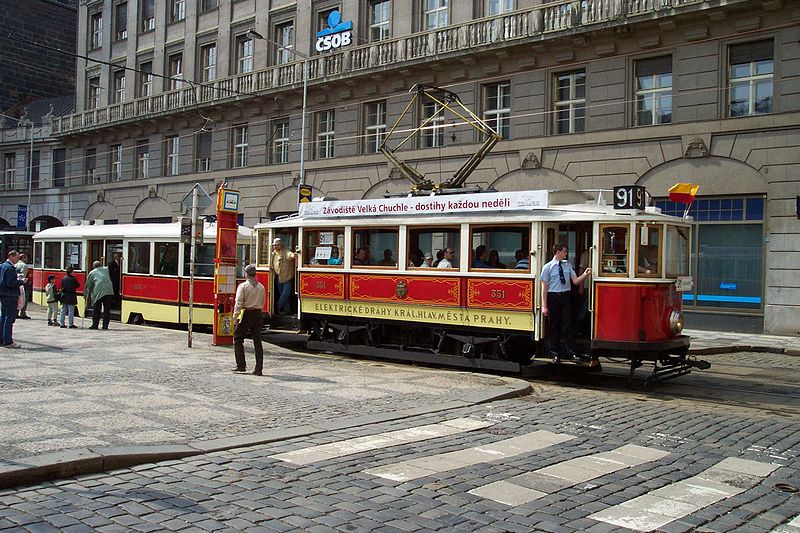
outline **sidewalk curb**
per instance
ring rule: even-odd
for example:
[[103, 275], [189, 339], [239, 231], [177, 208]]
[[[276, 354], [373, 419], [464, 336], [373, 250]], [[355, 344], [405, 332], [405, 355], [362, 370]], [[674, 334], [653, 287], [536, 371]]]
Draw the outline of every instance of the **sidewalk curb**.
[[116, 469], [189, 457], [210, 453], [254, 446], [377, 423], [392, 421], [527, 395], [533, 391], [529, 382], [517, 378], [499, 377], [507, 383], [502, 386], [490, 387], [482, 391], [466, 394], [463, 399], [396, 411], [339, 419], [326, 422], [224, 438], [191, 441], [185, 444], [172, 444], [148, 446], [134, 446], [94, 447], [61, 451], [24, 458], [14, 462], [0, 463], [0, 490], [71, 477], [105, 472]]
[[716, 346], [704, 348], [690, 348], [687, 355], [715, 355], [742, 352], [769, 353], [793, 356], [800, 356], [800, 349], [788, 348], [783, 348], [775, 346], [730, 345], [726, 346]]

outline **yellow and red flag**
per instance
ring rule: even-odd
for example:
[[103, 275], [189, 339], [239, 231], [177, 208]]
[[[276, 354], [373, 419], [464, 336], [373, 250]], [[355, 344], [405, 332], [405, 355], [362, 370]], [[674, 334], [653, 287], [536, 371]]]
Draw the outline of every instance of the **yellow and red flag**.
[[699, 189], [699, 185], [688, 183], [677, 183], [668, 190], [669, 194], [669, 199], [674, 202], [688, 204], [692, 203]]

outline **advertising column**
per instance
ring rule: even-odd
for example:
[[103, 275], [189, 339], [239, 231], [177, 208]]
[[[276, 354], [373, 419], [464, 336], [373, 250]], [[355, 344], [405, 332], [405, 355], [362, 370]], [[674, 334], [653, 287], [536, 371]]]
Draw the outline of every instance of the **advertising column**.
[[217, 225], [214, 288], [213, 345], [233, 345], [233, 312], [236, 286], [237, 251], [239, 191], [225, 189], [224, 184], [218, 189], [217, 204]]

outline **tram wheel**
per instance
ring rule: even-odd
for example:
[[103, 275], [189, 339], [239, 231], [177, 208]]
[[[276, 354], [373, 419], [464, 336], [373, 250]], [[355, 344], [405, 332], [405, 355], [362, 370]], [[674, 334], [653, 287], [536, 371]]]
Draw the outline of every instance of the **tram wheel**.
[[146, 322], [145, 321], [142, 315], [138, 313], [134, 313], [130, 315], [129, 323], [136, 325], [142, 325]]

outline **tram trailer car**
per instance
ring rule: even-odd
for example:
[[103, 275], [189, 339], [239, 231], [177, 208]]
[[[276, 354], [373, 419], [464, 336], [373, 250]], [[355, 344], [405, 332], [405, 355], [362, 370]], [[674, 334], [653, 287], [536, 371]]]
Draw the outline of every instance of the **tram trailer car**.
[[[44, 291], [48, 275], [55, 275], [57, 285], [64, 276], [67, 266], [72, 266], [79, 284], [78, 297], [78, 312], [85, 313], [86, 306], [83, 294], [85, 279], [94, 261], [98, 260], [108, 267], [115, 258], [119, 260], [118, 279], [119, 297], [113, 306], [124, 323], [143, 323], [188, 324], [190, 269], [190, 244], [180, 243], [180, 223], [151, 223], [146, 224], [80, 225], [51, 228], [34, 234], [34, 263], [33, 274], [34, 302], [46, 306]], [[216, 224], [205, 222], [203, 228], [203, 244], [197, 245], [195, 261], [193, 324], [212, 325], [213, 321]], [[238, 277], [243, 277], [243, 267], [249, 262], [251, 245], [254, 234], [252, 229], [240, 226], [237, 239]]]
[[[653, 206], [641, 211], [616, 210], [575, 191], [528, 191], [522, 192], [422, 196], [352, 201], [320, 201], [302, 205], [299, 214], [256, 226], [258, 278], [269, 288], [270, 329], [307, 331], [312, 349], [452, 366], [516, 372], [535, 361], [548, 361], [547, 320], [541, 313], [540, 271], [552, 257], [552, 247], [557, 242], [569, 246], [569, 259], [578, 274], [588, 265], [594, 274], [584, 287], [573, 287], [573, 313], [579, 346], [590, 357], [581, 365], [598, 368], [598, 356], [623, 358], [629, 362], [631, 373], [644, 362], [653, 363], [653, 380], [688, 373], [692, 367], [707, 368], [709, 363], [688, 359], [689, 338], [683, 334], [682, 291], [692, 287], [689, 275], [690, 220], [665, 215]], [[276, 314], [278, 297], [270, 271], [271, 242], [279, 237], [289, 251], [299, 250], [292, 311], [289, 316]], [[428, 267], [424, 257], [430, 254], [435, 262], [441, 249], [448, 253], [449, 268]]]
[[[5, 261], [10, 251], [15, 250], [21, 253], [25, 253], [28, 259], [28, 264], [31, 268], [33, 259], [33, 236], [35, 232], [13, 229], [0, 229], [0, 261]], [[32, 281], [32, 272], [29, 267], [27, 284], [30, 288]], [[31, 297], [28, 290], [28, 299]]]

